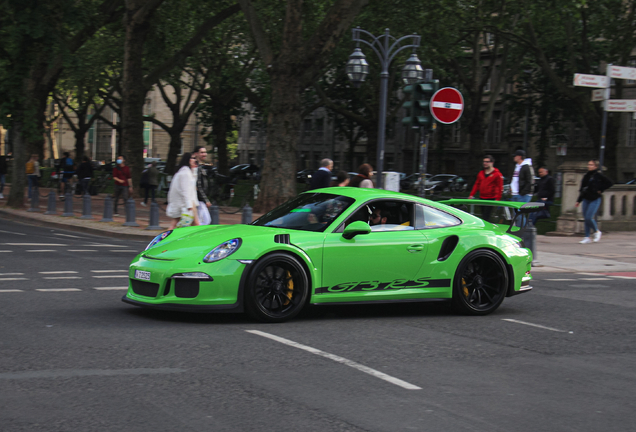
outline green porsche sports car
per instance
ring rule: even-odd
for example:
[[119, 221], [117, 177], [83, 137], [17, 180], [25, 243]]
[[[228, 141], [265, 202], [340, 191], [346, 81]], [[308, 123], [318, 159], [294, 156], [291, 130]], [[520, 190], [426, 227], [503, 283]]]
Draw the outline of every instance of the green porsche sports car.
[[[221, 225], [180, 228], [160, 234], [132, 262], [129, 268], [129, 288], [122, 300], [133, 305], [166, 310], [205, 312], [246, 312], [258, 321], [279, 322], [295, 317], [305, 305], [402, 302], [448, 300], [460, 312], [475, 315], [485, 315], [497, 309], [504, 298], [530, 290], [532, 254], [512, 226], [493, 224], [453, 206], [474, 206], [476, 200], [452, 200], [440, 203], [404, 194], [374, 189], [341, 187], [315, 190], [301, 194], [264, 215], [249, 225]], [[536, 210], [536, 203], [478, 201], [480, 206], [491, 204], [515, 217]]]

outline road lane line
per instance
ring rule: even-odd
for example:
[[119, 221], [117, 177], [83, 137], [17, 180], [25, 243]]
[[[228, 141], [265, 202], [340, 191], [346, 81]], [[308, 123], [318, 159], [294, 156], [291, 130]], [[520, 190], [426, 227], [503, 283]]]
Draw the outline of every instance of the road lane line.
[[0, 250], [0, 253], [11, 253], [14, 251], [8, 250]]
[[140, 251], [134, 250], [124, 250], [118, 249], [120, 250], [109, 250], [109, 252], [128, 252], [137, 253]]
[[74, 249], [72, 250], [66, 250], [69, 252], [98, 252], [98, 250], [88, 250], [78, 249]]
[[50, 288], [48, 289], [36, 289], [36, 291], [45, 292], [64, 292], [77, 291], [81, 291], [81, 289], [73, 288]]
[[579, 280], [590, 281], [601, 281], [612, 280], [611, 278], [605, 277], [599, 277], [595, 278], [579, 278]]
[[75, 271], [46, 271], [42, 272], [38, 272], [41, 274], [76, 274], [79, 272]]
[[602, 276], [602, 274], [598, 273], [592, 273], [578, 272], [577, 275], [588, 276]]
[[94, 278], [126, 278], [130, 277], [126, 274], [127, 275], [109, 275], [91, 276]]
[[24, 275], [24, 273], [0, 273], [0, 276], [19, 276]]
[[0, 278], [0, 281], [9, 281], [26, 280], [30, 280], [27, 278]]
[[26, 252], [58, 252], [55, 250], [26, 250]]
[[351, 367], [380, 379], [409, 390], [421, 390], [421, 388], [412, 384], [386, 374], [348, 359], [332, 354], [280, 337], [267, 333], [256, 330], [245, 330], [246, 332], [264, 337], [292, 347], [298, 348], [306, 351], [332, 360]]
[[120, 270], [91, 270], [91, 272], [96, 273], [113, 273], [128, 272], [128, 269], [124, 270], [118, 269]]
[[55, 277], [45, 277], [42, 279], [51, 280], [61, 280], [78, 279], [82, 279], [82, 277], [76, 276], [57, 276]]
[[573, 333], [572, 331], [567, 331], [553, 328], [536, 324], [526, 322], [513, 319], [501, 319], [504, 321], [521, 324], [539, 328], [552, 331], [559, 332], [574, 334]]
[[544, 279], [547, 281], [575, 281], [578, 279], [568, 278], [559, 278], [555, 279]]
[[95, 290], [128, 290], [128, 287], [126, 286], [124, 287], [94, 287]]
[[60, 244], [40, 243], [3, 243], [4, 245], [17, 246], [58, 246], [63, 247], [69, 245], [64, 244]]
[[28, 234], [16, 232], [12, 232], [8, 231], [0, 230], [0, 232], [10, 234], [18, 235], [22, 235], [23, 236]]
[[84, 246], [91, 247], [111, 247], [126, 248], [130, 246], [126, 245], [121, 245], [103, 244], [98, 243], [94, 244], [88, 244]]
[[636, 277], [624, 276], [609, 276], [610, 278], [623, 279], [633, 280], [636, 279]]
[[0, 293], [4, 293], [17, 292], [23, 292], [23, 290], [15, 289], [0, 289]]
[[71, 238], [82, 239], [83, 237], [71, 235], [58, 233], [54, 233], [54, 235], [67, 237]]
[[111, 376], [134, 375], [166, 374], [179, 373], [183, 373], [187, 370], [176, 368], [139, 368], [137, 369], [75, 369], [53, 370], [26, 371], [22, 372], [8, 372], [0, 373], [0, 380], [29, 379], [45, 379], [81, 377], [98, 376]]

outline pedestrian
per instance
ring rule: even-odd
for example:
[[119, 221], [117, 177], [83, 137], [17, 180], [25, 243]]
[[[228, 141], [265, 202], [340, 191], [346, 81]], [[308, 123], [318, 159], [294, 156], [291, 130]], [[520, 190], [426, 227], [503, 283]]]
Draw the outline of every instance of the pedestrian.
[[[534, 171], [532, 167], [532, 162], [531, 158], [526, 158], [526, 154], [524, 150], [517, 150], [514, 155], [513, 159], [516, 164], [515, 167], [510, 185], [511, 195], [511, 201], [527, 203], [532, 199], [534, 183]], [[521, 215], [515, 225], [520, 226], [525, 223], [526, 217]]]
[[63, 152], [64, 157], [60, 161], [60, 168], [57, 172], [62, 172], [62, 181], [64, 184], [64, 195], [68, 192], [72, 191], [72, 180], [75, 173], [75, 165], [73, 160], [70, 156], [69, 152]]
[[177, 172], [174, 176], [171, 182], [168, 194], [168, 205], [166, 209], [166, 215], [172, 219], [169, 228], [171, 230], [179, 226], [199, 225], [199, 221], [197, 209], [198, 205], [195, 170], [197, 167], [197, 157], [191, 153], [184, 153], [177, 168]]
[[329, 187], [331, 183], [331, 172], [333, 168], [333, 160], [326, 158], [321, 160], [320, 168], [312, 174], [311, 181], [308, 190], [310, 190]]
[[140, 185], [145, 190], [144, 199], [140, 204], [145, 207], [148, 201], [149, 195], [151, 195], [151, 202], [155, 202], [155, 195], [159, 182], [159, 172], [157, 168], [157, 162], [153, 161], [146, 169], [142, 174]]
[[207, 157], [207, 149], [203, 146], [195, 146], [192, 154], [196, 157], [198, 166], [195, 171], [197, 196], [198, 202], [198, 216], [200, 225], [209, 225], [211, 222], [211, 217], [208, 209], [211, 207], [211, 203], [206, 193], [209, 189], [208, 179], [206, 171], [204, 167]]
[[343, 187], [348, 186], [348, 185], [350, 181], [349, 174], [345, 171], [340, 170], [336, 175], [336, 180], [331, 181], [331, 186], [336, 187]]
[[77, 173], [77, 177], [80, 185], [79, 192], [82, 195], [89, 193], [89, 184], [93, 176], [93, 168], [91, 162], [91, 160], [86, 154], [83, 158], [82, 163], [78, 166]]
[[38, 179], [40, 175], [39, 156], [36, 154], [32, 154], [30, 159], [26, 162], [26, 171], [28, 183], [28, 198], [31, 199], [33, 193], [38, 193]]
[[[494, 167], [495, 160], [493, 156], [489, 155], [485, 155], [482, 162], [483, 168], [478, 174], [476, 181], [469, 196], [470, 199], [474, 199], [476, 193], [479, 193], [479, 198], [483, 200], [493, 200], [500, 201], [503, 193], [503, 176], [499, 170]], [[489, 221], [493, 208], [492, 206], [481, 206], [482, 218]]]
[[351, 179], [348, 185], [352, 187], [369, 188], [374, 188], [374, 185], [370, 177], [373, 170], [372, 166], [369, 164], [361, 164], [358, 169], [358, 174]]
[[4, 155], [0, 155], [0, 199], [4, 199], [3, 191], [5, 184], [6, 179], [5, 178], [7, 173], [7, 169], [6, 156]]
[[122, 196], [124, 208], [125, 208], [126, 202], [133, 192], [132, 177], [131, 178], [130, 168], [126, 165], [124, 157], [120, 155], [117, 159], [115, 168], [113, 170], [113, 176], [115, 184], [114, 189], [114, 216], [120, 216], [117, 210], [118, 206], [119, 197]]
[[536, 185], [536, 191], [537, 201], [544, 203], [544, 207], [538, 211], [533, 213], [529, 216], [532, 221], [533, 225], [535, 225], [537, 220], [546, 218], [550, 218], [550, 208], [553, 204], [556, 187], [554, 178], [549, 175], [549, 171], [545, 166], [538, 169], [539, 180]]
[[575, 205], [577, 208], [582, 203], [582, 211], [584, 218], [584, 222], [585, 238], [579, 243], [586, 244], [591, 243], [590, 235], [592, 230], [594, 231], [593, 241], [598, 242], [601, 238], [602, 234], [598, 227], [595, 217], [602, 200], [601, 196], [604, 191], [613, 185], [613, 182], [602, 174], [599, 170], [599, 162], [596, 160], [590, 160], [587, 165], [588, 171], [582, 179], [579, 191], [579, 196]]

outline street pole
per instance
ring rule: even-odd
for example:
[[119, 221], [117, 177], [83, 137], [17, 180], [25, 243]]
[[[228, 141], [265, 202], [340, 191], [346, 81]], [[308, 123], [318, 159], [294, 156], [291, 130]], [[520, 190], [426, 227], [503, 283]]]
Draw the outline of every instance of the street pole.
[[420, 173], [419, 192], [419, 197], [425, 197], [426, 190], [425, 187], [426, 187], [425, 183], [427, 168], [428, 149], [429, 137], [430, 135], [427, 127], [420, 127], [420, 160], [419, 169]]
[[607, 119], [607, 102], [610, 98], [610, 86], [609, 84], [611, 79], [610, 74], [612, 64], [607, 64], [606, 75], [608, 78], [608, 86], [605, 90], [603, 105], [603, 112], [602, 125], [600, 145], [599, 164], [599, 171], [603, 172], [604, 156], [606, 139]]

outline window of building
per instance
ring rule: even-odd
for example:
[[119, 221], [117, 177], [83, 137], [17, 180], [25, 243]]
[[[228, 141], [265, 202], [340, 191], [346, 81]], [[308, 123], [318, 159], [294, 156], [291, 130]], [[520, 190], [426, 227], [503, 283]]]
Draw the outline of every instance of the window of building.
[[323, 137], [324, 135], [324, 118], [321, 118], [316, 120], [315, 127], [316, 136], [319, 137]]
[[461, 142], [461, 127], [460, 122], [457, 122], [452, 125], [451, 134], [451, 139], [453, 144], [457, 146], [459, 146]]
[[501, 142], [502, 134], [502, 125], [501, 112], [498, 112], [494, 113], [494, 127], [493, 142], [495, 143], [499, 143]]
[[628, 147], [632, 147], [636, 146], [636, 121], [634, 118], [630, 118], [629, 122], [628, 133], [628, 138], [626, 142], [626, 146]]
[[306, 137], [310, 137], [312, 133], [312, 120], [310, 119], [304, 119], [304, 123], [303, 128], [305, 138]]
[[[636, 67], [636, 58], [635, 58], [628, 60], [628, 66], [631, 67]], [[626, 80], [626, 84], [631, 85], [636, 84], [636, 80]]]
[[250, 133], [250, 137], [257, 137], [259, 132], [259, 127], [260, 125], [258, 121], [256, 120], [250, 119], [249, 122]]

